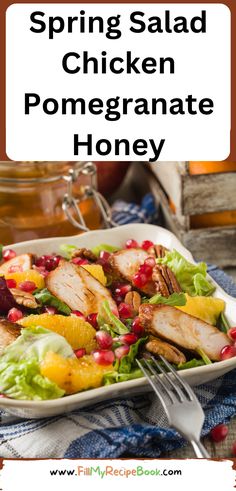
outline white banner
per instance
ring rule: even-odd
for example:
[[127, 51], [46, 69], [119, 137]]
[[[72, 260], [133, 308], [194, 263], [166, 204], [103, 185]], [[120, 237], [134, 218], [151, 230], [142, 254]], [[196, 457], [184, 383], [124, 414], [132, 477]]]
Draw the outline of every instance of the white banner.
[[123, 489], [133, 489], [137, 490], [152, 489], [151, 486], [162, 491], [196, 491], [210, 489], [217, 491], [233, 491], [235, 484], [235, 473], [232, 460], [221, 460], [217, 461], [200, 459], [172, 460], [151, 459], [145, 460], [72, 460], [64, 459], [60, 460], [4, 460], [2, 469], [0, 473], [0, 486], [3, 491], [13, 491], [20, 489], [27, 491], [40, 491], [49, 489], [76, 491], [83, 489], [94, 489], [104, 491], [119, 491]]
[[148, 161], [223, 160], [228, 157], [230, 150], [230, 11], [224, 4], [70, 4], [13, 4], [7, 9], [6, 20], [6, 107], [7, 153], [9, 158], [15, 160], [105, 160], [144, 160]]

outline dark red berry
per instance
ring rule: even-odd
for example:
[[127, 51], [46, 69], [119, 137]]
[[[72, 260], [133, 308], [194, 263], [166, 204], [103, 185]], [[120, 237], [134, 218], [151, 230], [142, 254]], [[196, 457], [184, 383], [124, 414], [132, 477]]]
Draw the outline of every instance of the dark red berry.
[[128, 239], [125, 245], [125, 246], [127, 249], [134, 248], [138, 248], [139, 246], [139, 245], [137, 241], [133, 239]]
[[141, 326], [141, 321], [139, 317], [137, 317], [133, 320], [131, 330], [132, 328], [132, 332], [138, 336], [142, 336], [144, 333], [144, 329], [142, 325]]
[[133, 282], [134, 284], [137, 288], [141, 288], [146, 285], [147, 281], [148, 283], [148, 279], [146, 275], [147, 274], [141, 273], [136, 273], [133, 278]]
[[90, 314], [86, 317], [86, 321], [92, 325], [96, 330], [98, 326], [97, 320], [98, 314], [96, 313], [92, 313]]
[[13, 279], [7, 279], [6, 282], [7, 286], [9, 289], [14, 288], [16, 288], [17, 284], [15, 280]]
[[144, 240], [141, 245], [142, 249], [147, 250], [155, 245], [154, 244], [152, 241], [148, 240]]
[[2, 253], [2, 257], [4, 261], [8, 261], [16, 257], [16, 252], [14, 250], [10, 249], [4, 249]]
[[226, 437], [228, 433], [228, 427], [224, 424], [219, 424], [211, 430], [210, 435], [211, 439], [216, 442], [220, 442], [224, 440]]
[[76, 350], [75, 349], [74, 353], [77, 358], [81, 358], [82, 357], [86, 354], [86, 350], [84, 348], [80, 348]]
[[118, 309], [119, 314], [121, 318], [126, 319], [131, 318], [133, 314], [133, 310], [131, 306], [132, 305], [127, 304], [123, 302], [119, 304]]

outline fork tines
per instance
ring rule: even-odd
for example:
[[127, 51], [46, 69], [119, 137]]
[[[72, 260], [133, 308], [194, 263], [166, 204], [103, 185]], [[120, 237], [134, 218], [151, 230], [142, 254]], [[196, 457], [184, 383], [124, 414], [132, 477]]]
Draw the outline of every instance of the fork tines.
[[[182, 379], [177, 372], [171, 365], [162, 355], [158, 355], [159, 360], [163, 363], [159, 363], [152, 355], [149, 359], [142, 359], [142, 364], [138, 359], [137, 361], [138, 365], [146, 377], [153, 388], [155, 392], [161, 400], [163, 404], [173, 404], [177, 402], [193, 401], [195, 397], [193, 392], [189, 385]], [[162, 377], [158, 376], [162, 373]], [[171, 377], [168, 372], [171, 372]]]

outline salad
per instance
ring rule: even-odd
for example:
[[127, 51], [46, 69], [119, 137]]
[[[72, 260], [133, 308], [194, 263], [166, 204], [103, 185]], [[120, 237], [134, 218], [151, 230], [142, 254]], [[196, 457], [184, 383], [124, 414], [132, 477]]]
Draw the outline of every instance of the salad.
[[144, 376], [136, 363], [137, 358], [151, 358], [161, 354], [178, 369], [192, 368], [230, 358], [236, 355], [236, 328], [230, 327], [225, 315], [225, 301], [213, 296], [215, 288], [207, 275], [206, 263], [191, 264], [176, 250], [167, 250], [164, 246], [145, 240], [140, 244], [130, 238], [122, 248], [107, 244], [100, 244], [91, 250], [65, 244], [61, 245], [59, 254], [36, 256], [30, 253], [17, 255], [14, 250], [0, 247], [0, 390], [1, 396], [24, 400], [45, 400], [58, 398], [101, 386], [138, 378]]

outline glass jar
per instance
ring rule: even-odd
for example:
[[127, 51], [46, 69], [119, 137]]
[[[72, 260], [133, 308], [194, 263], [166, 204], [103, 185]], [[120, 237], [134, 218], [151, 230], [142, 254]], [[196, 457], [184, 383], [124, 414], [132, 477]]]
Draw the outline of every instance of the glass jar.
[[101, 228], [104, 215], [104, 203], [101, 210], [102, 197], [96, 190], [96, 168], [94, 164], [82, 162], [0, 162], [0, 243], [5, 244], [39, 238], [74, 235], [84, 230]]

